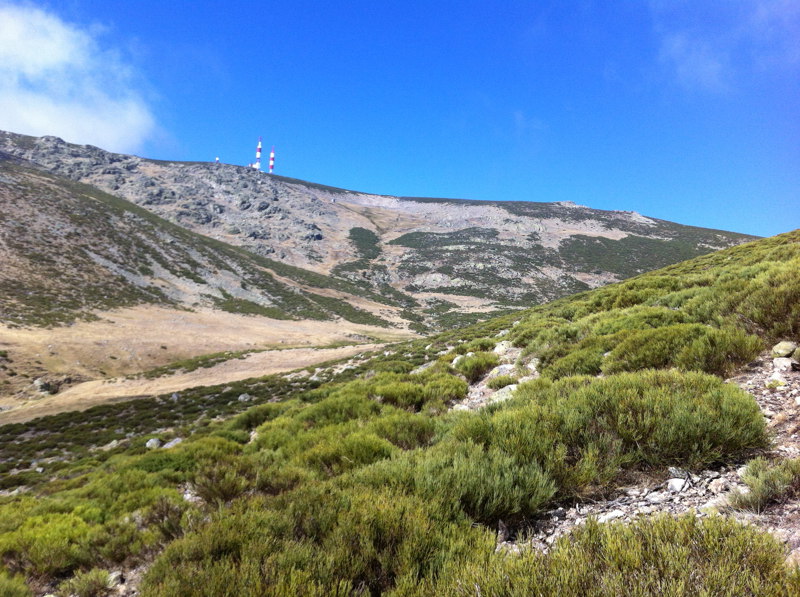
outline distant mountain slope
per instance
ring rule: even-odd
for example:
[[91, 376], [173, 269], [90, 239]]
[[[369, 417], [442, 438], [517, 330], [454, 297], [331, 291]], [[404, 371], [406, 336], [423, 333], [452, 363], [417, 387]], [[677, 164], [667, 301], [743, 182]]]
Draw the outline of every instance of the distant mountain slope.
[[595, 210], [570, 203], [497, 202], [370, 195], [282, 177], [232, 165], [191, 162], [164, 162], [110, 153], [94, 147], [73, 145], [54, 137], [35, 138], [0, 132], [0, 150], [31, 160], [60, 175], [95, 186], [133, 202], [184, 227], [280, 261], [334, 276], [376, 293], [395, 304], [408, 307], [421, 306], [405, 316], [434, 323], [449, 311], [469, 312], [484, 311], [510, 306], [530, 306], [756, 238], [736, 233], [685, 226], [628, 212]]
[[0, 321], [5, 323], [43, 325], [59, 324], [90, 316], [96, 310], [143, 304], [161, 304], [182, 307], [209, 306], [226, 311], [257, 314], [280, 319], [331, 319], [339, 317], [358, 323], [388, 325], [388, 321], [350, 303], [371, 304], [373, 311], [383, 309], [390, 317], [394, 308], [375, 302], [380, 298], [352, 284], [275, 262], [189, 231], [128, 202], [87, 185], [51, 173], [27, 161], [0, 153], [0, 299]]

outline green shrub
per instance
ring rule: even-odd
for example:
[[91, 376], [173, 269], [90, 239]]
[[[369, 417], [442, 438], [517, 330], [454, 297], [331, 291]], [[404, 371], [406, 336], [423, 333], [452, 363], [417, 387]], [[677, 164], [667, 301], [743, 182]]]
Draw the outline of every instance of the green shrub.
[[392, 383], [379, 385], [374, 388], [375, 395], [383, 402], [399, 407], [416, 411], [421, 408], [425, 400], [425, 394], [423, 386], [417, 384], [406, 382], [396, 381]]
[[742, 477], [750, 492], [744, 493], [735, 490], [730, 499], [731, 506], [738, 509], [747, 509], [760, 513], [770, 504], [780, 502], [797, 496], [800, 492], [800, 459], [787, 460], [771, 466], [768, 461], [763, 458], [757, 458], [749, 462]]
[[698, 466], [734, 457], [754, 448], [766, 446], [765, 422], [754, 399], [739, 388], [722, 383], [718, 378], [698, 373], [680, 373], [676, 371], [642, 371], [603, 378], [571, 377], [552, 383], [543, 380], [519, 385], [515, 399], [494, 410], [458, 419], [451, 433], [455, 439], [497, 449], [520, 462], [536, 462], [553, 479], [560, 494], [571, 497], [606, 485], [626, 468], [675, 464]]
[[486, 352], [477, 352], [471, 356], [466, 356], [454, 367], [466, 377], [469, 383], [474, 383], [490, 370], [499, 364], [499, 358], [497, 354]]
[[612, 350], [603, 367], [603, 372], [607, 374], [651, 368], [665, 368], [673, 365], [677, 354], [684, 348], [706, 332], [706, 327], [698, 324], [677, 324], [659, 328], [638, 330], [627, 336], [617, 347]]
[[79, 572], [72, 578], [64, 582], [59, 585], [59, 593], [65, 597], [73, 595], [77, 597], [105, 597], [111, 593], [109, 585], [109, 573], [105, 570], [95, 568], [85, 572]]
[[732, 375], [736, 368], [756, 358], [763, 347], [763, 343], [758, 337], [749, 335], [741, 330], [733, 328], [724, 328], [720, 329], [710, 329], [681, 350], [676, 356], [674, 360], [675, 365], [686, 370], [702, 371], [724, 377]]
[[55, 513], [28, 517], [17, 530], [0, 537], [0, 555], [12, 570], [26, 571], [33, 574], [51, 576], [68, 573], [80, 566], [90, 563], [92, 558], [91, 547], [99, 531], [99, 527], [93, 527], [73, 513]]
[[392, 360], [390, 361], [384, 361], [376, 363], [372, 368], [377, 372], [387, 372], [400, 374], [409, 373], [414, 369], [414, 365], [406, 361]]
[[32, 592], [24, 582], [24, 578], [20, 576], [7, 574], [3, 569], [0, 569], [0, 595], [7, 597], [32, 597]]
[[243, 494], [251, 485], [246, 472], [242, 466], [237, 466], [232, 462], [221, 461], [202, 468], [195, 476], [193, 486], [195, 492], [207, 505], [219, 505], [229, 502]]
[[328, 476], [335, 476], [347, 471], [391, 456], [393, 449], [392, 444], [372, 433], [363, 431], [350, 434], [341, 439], [335, 438], [323, 441], [302, 453], [299, 460], [302, 464]]
[[491, 379], [487, 383], [488, 387], [495, 390], [500, 389], [509, 385], [515, 384], [517, 382], [517, 378], [512, 375], [500, 375]]
[[564, 595], [599, 597], [614, 595], [631, 595], [657, 597], [664, 595], [737, 595], [787, 597], [800, 593], [800, 571], [786, 567], [783, 546], [769, 534], [723, 517], [697, 518], [689, 514], [678, 518], [663, 515], [642, 519], [630, 524], [617, 523], [600, 525], [593, 521], [575, 529], [569, 537], [561, 538], [547, 555], [531, 550], [512, 556], [495, 555], [490, 552], [476, 553], [470, 559], [451, 562], [435, 583], [428, 584], [417, 594], [447, 597], [483, 595], [493, 595], [558, 597]]
[[370, 423], [366, 429], [387, 440], [396, 446], [404, 450], [408, 450], [429, 445], [434, 437], [436, 429], [435, 421], [430, 417], [422, 415], [406, 413], [398, 413], [381, 417]]
[[461, 379], [452, 375], [441, 373], [430, 376], [423, 388], [426, 402], [438, 402], [445, 403], [460, 400], [467, 396], [469, 386]]
[[459, 508], [476, 521], [489, 524], [502, 520], [511, 523], [536, 514], [554, 496], [556, 488], [553, 482], [536, 462], [520, 460], [499, 449], [491, 448], [485, 451], [478, 445], [467, 442], [447, 442], [427, 451], [416, 462], [413, 470], [415, 491], [427, 500], [439, 500], [449, 506], [451, 513]]

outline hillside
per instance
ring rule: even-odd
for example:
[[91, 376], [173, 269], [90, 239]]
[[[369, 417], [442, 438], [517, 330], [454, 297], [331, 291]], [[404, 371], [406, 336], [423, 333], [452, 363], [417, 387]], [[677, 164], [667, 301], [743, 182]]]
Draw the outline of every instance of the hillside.
[[178, 225], [275, 260], [345, 280], [408, 309], [402, 314], [421, 330], [427, 327], [442, 329], [472, 313], [473, 318], [485, 317], [487, 311], [538, 304], [755, 238], [746, 235], [679, 225], [629, 212], [597, 210], [569, 203], [497, 202], [383, 196], [339, 189], [225, 164], [166, 162], [110, 153], [94, 147], [73, 145], [54, 137], [35, 138], [0, 132], [0, 150], [36, 163], [58, 175], [91, 185], [134, 203]]
[[[324, 367], [112, 405], [0, 427], [0, 451], [7, 494], [0, 501], [0, 557], [9, 572], [0, 581], [7, 594], [43, 594], [60, 586], [65, 593], [108, 581], [108, 571], [122, 571], [115, 580], [118, 594], [173, 595], [550, 595], [683, 594], [796, 595], [800, 590], [800, 539], [796, 532], [800, 454], [796, 440], [800, 374], [765, 351], [779, 340], [800, 340], [800, 230], [725, 250], [544, 305]], [[577, 525], [569, 536], [538, 541], [542, 529], [565, 519]], [[722, 381], [735, 373], [748, 378], [739, 385]], [[600, 521], [580, 519], [588, 511], [603, 512]]]
[[378, 338], [408, 337], [400, 308], [368, 290], [348, 282], [280, 263], [192, 232], [171, 223], [146, 210], [92, 187], [51, 173], [21, 158], [0, 154], [0, 350], [14, 357], [14, 365], [0, 368], [0, 410], [25, 406], [30, 399], [41, 401], [43, 395], [33, 383], [45, 384], [51, 394], [73, 383], [141, 372], [175, 361], [223, 351], [250, 351], [271, 348], [373, 341]]

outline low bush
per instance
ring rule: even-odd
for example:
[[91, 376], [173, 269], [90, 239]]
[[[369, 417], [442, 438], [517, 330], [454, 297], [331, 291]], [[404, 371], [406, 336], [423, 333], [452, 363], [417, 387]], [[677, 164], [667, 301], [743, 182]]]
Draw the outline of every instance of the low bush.
[[499, 358], [497, 354], [486, 352], [477, 352], [471, 356], [465, 356], [454, 368], [464, 375], [469, 383], [473, 383], [480, 379], [487, 372], [499, 364]]
[[72, 578], [64, 582], [59, 585], [59, 593], [65, 597], [69, 596], [82, 597], [104, 597], [111, 594], [111, 590], [109, 583], [110, 579], [108, 571], [96, 568], [85, 572], [79, 572]]
[[730, 499], [731, 506], [738, 509], [746, 509], [759, 513], [765, 510], [770, 504], [777, 503], [790, 499], [800, 494], [800, 459], [791, 459], [772, 465], [763, 458], [756, 458], [748, 463], [742, 478], [748, 487], [749, 492], [734, 491]]
[[517, 382], [517, 378], [512, 375], [500, 375], [491, 379], [487, 383], [488, 387], [495, 390], [500, 389], [509, 385], [515, 384]]
[[569, 537], [560, 539], [551, 551], [546, 554], [531, 550], [512, 556], [495, 555], [488, 551], [474, 554], [472, 559], [451, 562], [437, 580], [427, 585], [416, 594], [446, 597], [465, 597], [477, 595], [542, 596], [579, 595], [589, 597], [620, 595], [659, 597], [666, 595], [737, 595], [783, 597], [800, 594], [800, 569], [785, 566], [783, 546], [771, 535], [723, 517], [699, 518], [689, 514], [676, 519], [667, 514], [626, 524], [618, 523], [600, 525], [593, 521], [575, 529]]
[[5, 570], [0, 569], [0, 595], [7, 597], [32, 597], [32, 593], [26, 584], [23, 577], [18, 575], [8, 575]]

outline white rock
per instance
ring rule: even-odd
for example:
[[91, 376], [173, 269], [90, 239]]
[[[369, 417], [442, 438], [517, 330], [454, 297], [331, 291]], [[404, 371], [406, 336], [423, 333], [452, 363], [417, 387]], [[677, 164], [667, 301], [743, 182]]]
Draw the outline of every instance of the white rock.
[[509, 341], [502, 341], [497, 344], [493, 350], [494, 353], [501, 356], [506, 354], [513, 348], [513, 344]]
[[667, 495], [661, 492], [654, 492], [647, 495], [645, 499], [648, 503], [655, 504], [659, 504], [665, 502], [670, 498]]
[[509, 375], [513, 374], [515, 369], [514, 365], [508, 364], [504, 364], [498, 366], [494, 368], [487, 374], [486, 379], [488, 380], [497, 377], [501, 375]]
[[168, 449], [178, 445], [179, 444], [183, 441], [182, 438], [174, 438], [174, 439], [166, 443], [163, 447], [163, 449]]
[[787, 371], [791, 370], [793, 359], [786, 357], [773, 358], [773, 364], [774, 370], [781, 371]]
[[240, 402], [246, 402], [251, 400], [251, 396], [247, 393], [243, 393], [238, 396], [237, 400]]
[[146, 442], [145, 447], [149, 449], [156, 449], [160, 447], [161, 445], [161, 441], [157, 438], [151, 438]]
[[775, 345], [772, 349], [772, 355], [775, 357], [786, 357], [792, 354], [796, 350], [798, 346], [795, 342], [788, 341], [784, 341]]
[[504, 401], [509, 399], [513, 396], [513, 392], [517, 389], [517, 384], [511, 384], [496, 391], [489, 399], [489, 403], [495, 403]]
[[709, 491], [715, 494], [720, 494], [726, 490], [728, 485], [727, 481], [722, 478], [716, 478], [709, 483], [708, 486]]
[[624, 517], [624, 511], [616, 509], [602, 515], [598, 517], [598, 522], [603, 523], [616, 519]]
[[108, 585], [107, 583], [108, 588], [113, 588], [122, 583], [122, 573], [119, 571], [111, 571], [108, 576]]
[[452, 407], [452, 410], [457, 411], [469, 411], [470, 409], [467, 405], [463, 404], [457, 404]]
[[455, 366], [459, 363], [465, 358], [464, 355], [458, 355], [453, 359], [452, 364], [454, 366]]
[[671, 478], [667, 483], [667, 487], [669, 491], [673, 493], [677, 493], [682, 491], [690, 486], [690, 481], [685, 478]]

